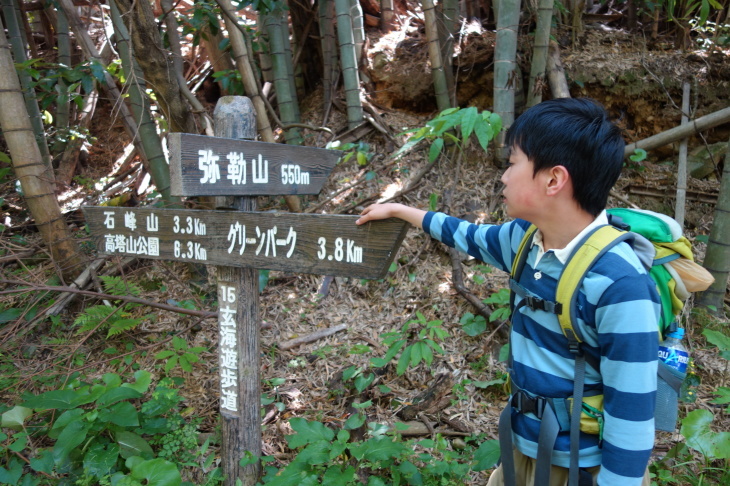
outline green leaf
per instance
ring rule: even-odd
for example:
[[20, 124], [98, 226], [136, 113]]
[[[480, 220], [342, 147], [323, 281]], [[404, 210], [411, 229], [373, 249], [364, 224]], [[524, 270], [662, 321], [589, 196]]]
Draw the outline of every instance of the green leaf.
[[190, 372], [192, 371], [192, 367], [186, 355], [182, 355], [178, 358], [181, 369], [186, 372]]
[[400, 442], [394, 442], [389, 436], [382, 436], [379, 438], [374, 438], [358, 444], [351, 444], [350, 449], [353, 456], [359, 460], [374, 461], [382, 461], [397, 458], [407, 450], [406, 446]]
[[137, 409], [130, 402], [120, 402], [107, 409], [100, 410], [99, 416], [99, 420], [112, 423], [124, 427], [136, 427], [140, 425]]
[[481, 122], [483, 123], [478, 123], [475, 127], [474, 132], [480, 145], [485, 152], [486, 152], [489, 141], [491, 141], [494, 135], [494, 133], [491, 126], [485, 122]]
[[35, 457], [30, 458], [30, 467], [35, 471], [43, 473], [50, 475], [52, 472], [54, 467], [54, 463], [52, 451], [49, 449], [44, 449], [39, 451]]
[[136, 391], [141, 394], [144, 394], [148, 389], [151, 384], [152, 376], [150, 372], [145, 370], [139, 370], [134, 373], [134, 377], [136, 381], [133, 383], [125, 383], [120, 386], [126, 388], [130, 388]]
[[429, 154], [428, 159], [430, 163], [436, 160], [440, 154], [443, 148], [444, 144], [444, 138], [436, 138], [431, 145], [429, 150]]
[[24, 422], [27, 417], [31, 416], [33, 412], [32, 409], [18, 405], [2, 414], [2, 418], [0, 423], [3, 428], [9, 428], [13, 430], [22, 430]]
[[364, 424], [366, 419], [363, 413], [355, 413], [348, 418], [343, 426], [347, 430], [352, 430], [356, 429], [360, 427]]
[[640, 162], [646, 159], [647, 157], [647, 151], [641, 148], [635, 148], [633, 154], [629, 156], [629, 159], [634, 162]]
[[56, 464], [61, 464], [65, 462], [69, 454], [79, 446], [86, 439], [89, 426], [80, 420], [69, 423], [60, 434], [53, 448], [53, 456]]
[[412, 346], [407, 346], [403, 351], [398, 361], [397, 367], [396, 371], [398, 376], [402, 376], [408, 368], [409, 362], [411, 358], [411, 354], [413, 350]]
[[726, 387], [718, 387], [715, 393], [719, 396], [712, 400], [711, 403], [722, 404], [730, 404], [730, 388]]
[[288, 436], [286, 438], [290, 448], [294, 449], [310, 443], [323, 440], [329, 442], [334, 438], [335, 433], [320, 422], [314, 421], [310, 422], [302, 418], [291, 418], [290, 425], [296, 434]]
[[166, 373], [169, 373], [177, 364], [178, 360], [178, 356], [172, 356], [166, 363], [164, 368]]
[[474, 130], [477, 123], [481, 118], [478, 112], [477, 108], [472, 106], [461, 110], [461, 127], [463, 139], [466, 141], [470, 136]]
[[170, 350], [163, 350], [154, 355], [154, 358], [159, 360], [166, 359], [176, 354], [174, 351]]
[[84, 470], [92, 475], [100, 478], [111, 473], [119, 456], [120, 449], [118, 444], [110, 443], [105, 446], [101, 443], [95, 441], [89, 448], [85, 455], [83, 461]]
[[427, 365], [431, 365], [433, 360], [433, 353], [432, 348], [428, 345], [424, 343], [422, 343], [422, 354], [423, 360]]
[[474, 455], [474, 459], [476, 463], [473, 468], [474, 471], [481, 471], [489, 469], [496, 465], [500, 458], [499, 440], [488, 440], [483, 442], [475, 452]]
[[487, 327], [486, 319], [480, 315], [475, 315], [471, 313], [467, 312], [462, 317], [460, 320], [462, 326], [462, 330], [469, 336], [473, 337], [477, 336], [485, 331]]
[[111, 389], [104, 393], [97, 401], [97, 405], [101, 407], [109, 406], [121, 401], [140, 398], [142, 394], [132, 388], [125, 387], [121, 387]]
[[22, 315], [23, 311], [22, 309], [14, 308], [3, 310], [0, 314], [0, 324], [2, 324], [13, 321], [17, 319]]
[[322, 486], [341, 486], [350, 483], [355, 477], [355, 468], [352, 466], [348, 466], [343, 470], [337, 466], [333, 465], [328, 467], [322, 478]]
[[141, 480], [146, 480], [148, 485], [161, 486], [178, 486], [182, 484], [180, 473], [175, 464], [160, 458], [156, 458], [142, 462], [131, 468], [131, 475], [134, 479]]
[[25, 399], [22, 405], [29, 408], [37, 410], [48, 410], [52, 409], [65, 410], [74, 408], [83, 402], [83, 397], [73, 390], [53, 390], [42, 394]]
[[4, 467], [0, 467], [0, 484], [16, 485], [21, 476], [23, 472], [23, 465], [16, 457], [12, 457], [7, 465], [7, 469]]
[[502, 129], [502, 121], [501, 116], [495, 113], [490, 113], [489, 116], [489, 123], [491, 126], [492, 130], [495, 135], [499, 133]]
[[726, 459], [730, 458], [730, 432], [714, 432], [710, 427], [714, 419], [714, 415], [707, 410], [699, 409], [691, 412], [682, 420], [682, 424], [680, 432], [686, 439], [686, 444], [691, 448], [700, 452], [710, 460], [719, 459]]
[[152, 458], [154, 454], [152, 449], [147, 441], [137, 434], [127, 431], [116, 432], [115, 439], [120, 448], [120, 456], [126, 459], [135, 456], [139, 456], [143, 458]]
[[422, 348], [426, 344], [422, 342], [417, 342], [411, 345], [411, 349], [410, 364], [413, 367], [417, 366], [422, 360], [423, 356]]
[[702, 334], [707, 338], [707, 341], [714, 345], [722, 351], [730, 351], [730, 337], [721, 332], [708, 329], [705, 329]]
[[312, 465], [324, 464], [330, 461], [329, 454], [331, 447], [331, 445], [329, 441], [320, 440], [309, 444], [297, 455], [297, 460], [303, 461], [307, 464]]

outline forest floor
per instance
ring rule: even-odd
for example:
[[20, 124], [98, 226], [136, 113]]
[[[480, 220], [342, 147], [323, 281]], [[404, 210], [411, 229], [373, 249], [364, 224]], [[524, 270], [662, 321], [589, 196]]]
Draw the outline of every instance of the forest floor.
[[[367, 420], [388, 424], [405, 420], [401, 413], [440, 377], [448, 381], [438, 405], [423, 415], [433, 427], [497, 438], [497, 419], [506, 399], [501, 385], [506, 370], [498, 355], [505, 342], [505, 325], [493, 322], [483, 334], [471, 338], [462, 330], [461, 318], [478, 312], [454, 288], [451, 256], [445, 247], [412, 228], [398, 251], [394, 268], [380, 281], [336, 277], [327, 287], [323, 276], [271, 272], [260, 297], [263, 392], [276, 402], [266, 406], [263, 452], [285, 463], [292, 457], [284, 437], [291, 432], [289, 418], [303, 417], [340, 427], [352, 412], [353, 400], [372, 401]], [[584, 50], [563, 52], [563, 60], [575, 96], [589, 95], [605, 103], [627, 132], [627, 139], [640, 139], [678, 124], [681, 98], [678, 80], [690, 73], [697, 80], [696, 113], [698, 117], [721, 107], [716, 93], [727, 93], [729, 79], [713, 75], [714, 63], [666, 48], [649, 50], [621, 33], [596, 31], [586, 34]], [[38, 327], [17, 337], [18, 326], [1, 330], [2, 353], [13, 357], [16, 376], [28, 377], [26, 389], [2, 390], [2, 402], [12, 404], [20, 392], [43, 390], [44, 382], [31, 378], [45, 374], [72, 350], [84, 360], [64, 364], [60, 372], [118, 372], [103, 351], [126, 340], [142, 348], [183, 330], [188, 346], [204, 346], [207, 350], [190, 374], [174, 368], [171, 373], [184, 377], [184, 406], [201, 419], [200, 432], [213, 434], [219, 421], [216, 319], [206, 319], [197, 326], [193, 317], [142, 307], [134, 312], [153, 315], [131, 333], [108, 339], [101, 334], [78, 336], [61, 345], [49, 344], [41, 338], [50, 329]], [[399, 75], [423, 76], [414, 83], [430, 87], [430, 77], [424, 67], [425, 40], [416, 33], [397, 44], [372, 45], [368, 60], [372, 62], [382, 52], [390, 78], [386, 81], [373, 72], [374, 91], [369, 96], [388, 135], [374, 131], [364, 139], [372, 156], [367, 166], [359, 166], [354, 157], [336, 167], [320, 195], [306, 198], [304, 207], [318, 207], [318, 212], [337, 213], [361, 200], [352, 213], [407, 186], [410, 178], [427, 164], [425, 150], [415, 151], [393, 164], [389, 156], [404, 140], [403, 129], [422, 126], [436, 114], [433, 108], [414, 110], [424, 99], [414, 96], [398, 101], [386, 92], [398, 83]], [[477, 222], [499, 222], [505, 218], [500, 198], [500, 171], [473, 145], [460, 157], [438, 162], [400, 201], [426, 210], [433, 201], [437, 208]], [[342, 371], [352, 366], [370, 369], [370, 359], [387, 353], [382, 335], [417, 319], [418, 313], [442, 326], [449, 334], [440, 344], [444, 350], [429, 367], [422, 364], [399, 377], [391, 366], [360, 395], [342, 378]], [[213, 308], [216, 292], [214, 276], [191, 275], [188, 264], [140, 259], [122, 271], [123, 277], [145, 289], [142, 298], [158, 303], [187, 302], [204, 311]], [[676, 182], [673, 150], [663, 149], [649, 155], [649, 160], [626, 167], [610, 201], [611, 206], [625, 206], [627, 201], [672, 215]], [[127, 141], [121, 126], [102, 104], [91, 129], [96, 140], [76, 181], [87, 181], [65, 200], [70, 210], [101, 201], [93, 183], [109, 176]], [[680, 404], [680, 415], [699, 407], [713, 411], [719, 430], [730, 430], [729, 413], [710, 402], [717, 387], [728, 384], [728, 365], [702, 337], [703, 324], [686, 313], [687, 343], [700, 379], [694, 402]], [[709, 234], [718, 187], [717, 179], [690, 179], [691, 196], [687, 200], [687, 231], [700, 262], [705, 249], [701, 236]], [[475, 34], [464, 48], [482, 52], [471, 60], [471, 70], [463, 74], [461, 93], [471, 92], [474, 105], [486, 110], [491, 92], [489, 34]], [[507, 276], [465, 258], [462, 264], [464, 284], [479, 302], [506, 288]], [[23, 272], [22, 279], [39, 285], [44, 283], [47, 269], [24, 260], [20, 264], [3, 262], [3, 278]], [[287, 350], [279, 348], [284, 341], [341, 324], [347, 329], [331, 336]], [[305, 123], [322, 124], [322, 95], [319, 91], [302, 102]], [[76, 333], [70, 324], [83, 307], [96, 302], [84, 296], [62, 316], [69, 337]], [[134, 365], [161, 375], [160, 363], [152, 357], [159, 349], [136, 358]], [[658, 433], [657, 456], [684, 439], [678, 434]], [[346, 119], [335, 109], [326, 125], [337, 134], [346, 130]], [[260, 198], [260, 210], [286, 210], [279, 198]], [[728, 140], [728, 126], [708, 134], [708, 144]], [[308, 144], [322, 146], [326, 140], [316, 132], [308, 132]], [[354, 189], [335, 194], [343, 186], [362, 180]], [[484, 484], [486, 472], [474, 476], [474, 484]], [[35, 236], [27, 232], [15, 233], [32, 242]], [[699, 138], [691, 140], [692, 149], [704, 143]], [[419, 54], [401, 58], [410, 48]], [[5, 199], [12, 204], [15, 197], [8, 192]]]

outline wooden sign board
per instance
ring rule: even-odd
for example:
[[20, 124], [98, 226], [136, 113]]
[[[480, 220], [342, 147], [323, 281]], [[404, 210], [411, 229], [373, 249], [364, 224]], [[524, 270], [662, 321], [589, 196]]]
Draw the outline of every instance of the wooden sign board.
[[214, 265], [279, 270], [289, 272], [377, 279], [385, 275], [409, 226], [401, 220], [393, 219], [368, 223], [359, 227], [354, 223], [358, 216], [309, 214], [278, 212], [251, 212], [140, 208], [82, 207], [98, 252], [105, 254], [131, 255], [143, 258], [186, 261]]
[[167, 136], [170, 158], [171, 194], [175, 196], [240, 196], [318, 194], [342, 154], [340, 151], [309, 147], [214, 137], [183, 133], [172, 133]]

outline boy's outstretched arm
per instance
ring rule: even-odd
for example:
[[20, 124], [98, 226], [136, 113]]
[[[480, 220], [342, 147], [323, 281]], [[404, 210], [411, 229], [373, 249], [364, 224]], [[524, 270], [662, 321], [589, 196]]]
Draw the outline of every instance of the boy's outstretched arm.
[[386, 219], [394, 217], [403, 220], [420, 229], [423, 229], [423, 221], [426, 214], [426, 211], [396, 203], [388, 203], [384, 204], [374, 204], [365, 208], [362, 212], [360, 217], [355, 223], [361, 225], [369, 221]]

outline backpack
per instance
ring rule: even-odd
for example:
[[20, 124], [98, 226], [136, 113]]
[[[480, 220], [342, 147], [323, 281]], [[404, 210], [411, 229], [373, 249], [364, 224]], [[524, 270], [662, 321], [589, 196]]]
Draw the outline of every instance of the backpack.
[[[586, 357], [580, 350], [582, 339], [581, 330], [573, 326], [578, 289], [593, 263], [620, 241], [628, 241], [656, 284], [661, 302], [661, 315], [657, 324], [661, 340], [677, 329], [677, 318], [689, 293], [700, 289], [695, 280], [707, 281], [707, 272], [694, 262], [690, 242], [683, 236], [680, 225], [670, 217], [650, 211], [620, 208], [607, 209], [609, 224], [599, 227], [583, 238], [569, 258], [558, 281], [555, 303], [527, 294], [518, 283], [536, 230], [534, 224], [529, 227], [518, 248], [512, 268], [510, 282], [510, 306], [513, 312], [516, 294], [523, 298], [519, 304], [557, 314], [561, 329], [575, 358], [574, 392], [572, 397], [565, 399], [536, 397], [512, 385], [509, 408], [536, 413], [542, 421], [538, 449], [535, 484], [548, 484], [552, 448], [558, 432], [570, 430], [571, 435], [570, 484], [580, 484], [588, 478], [578, 478], [579, 431], [602, 436], [603, 426], [603, 395], [584, 397], [583, 386]], [[677, 417], [677, 398], [684, 376], [659, 360], [657, 404], [655, 412], [655, 425], [657, 429], [674, 431]], [[500, 442], [503, 435], [511, 437], [511, 423], [511, 419], [503, 412], [500, 422]], [[503, 451], [512, 449], [509, 440], [501, 445]], [[502, 457], [506, 472], [511, 458]], [[550, 413], [542, 413], [545, 408], [553, 409], [555, 420]], [[572, 407], [575, 402], [581, 403], [582, 407]], [[596, 370], [599, 363], [591, 363]]]

